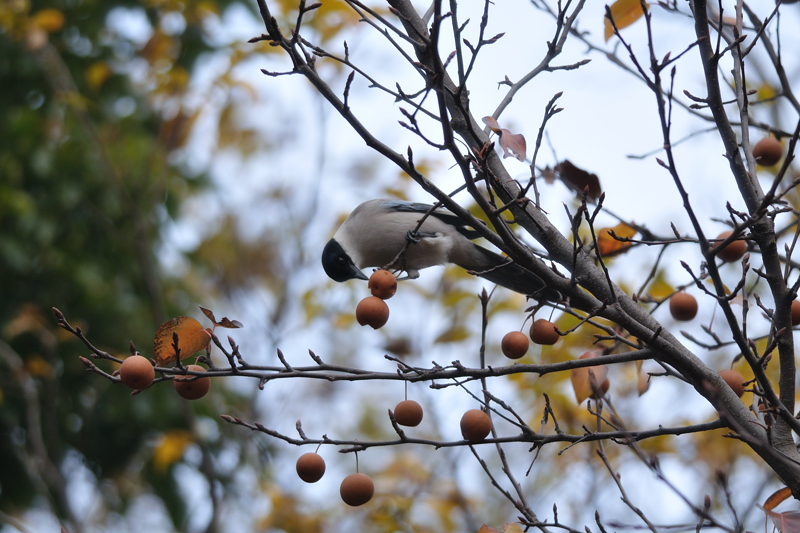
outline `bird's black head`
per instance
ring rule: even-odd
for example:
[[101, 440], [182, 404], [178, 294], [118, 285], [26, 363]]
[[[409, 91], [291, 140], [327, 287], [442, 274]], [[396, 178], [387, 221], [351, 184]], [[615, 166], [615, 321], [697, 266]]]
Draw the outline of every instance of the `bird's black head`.
[[324, 248], [322, 255], [322, 264], [325, 271], [328, 276], [335, 281], [342, 282], [355, 278], [367, 280], [367, 276], [357, 268], [350, 257], [339, 243], [335, 239], [331, 239]]

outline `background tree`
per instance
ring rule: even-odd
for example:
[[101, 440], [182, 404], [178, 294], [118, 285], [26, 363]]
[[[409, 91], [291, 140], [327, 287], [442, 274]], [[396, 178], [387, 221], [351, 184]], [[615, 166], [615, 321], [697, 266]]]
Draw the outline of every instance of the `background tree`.
[[[0, 8], [0, 190], [0, 271], [5, 281], [0, 306], [0, 443], [4, 457], [0, 477], [0, 505], [3, 528], [53, 528], [47, 517], [52, 514], [74, 532], [94, 525], [116, 530], [141, 530], [143, 505], [156, 530], [214, 528], [227, 493], [216, 488], [239, 481], [212, 460], [231, 447], [231, 439], [199, 439], [197, 427], [204, 421], [207, 432], [221, 420], [168, 401], [173, 395], [163, 390], [134, 405], [123, 390], [96, 382], [76, 357], [86, 350], [56, 328], [48, 315], [54, 303], [82, 318], [78, 322], [97, 344], [119, 354], [118, 334], [147, 346], [157, 326], [198, 299], [221, 296], [263, 279], [278, 288], [278, 272], [260, 270], [271, 261], [269, 242], [239, 235], [235, 221], [224, 213], [204, 213], [205, 230], [193, 244], [178, 247], [174, 237], [202, 206], [212, 206], [217, 189], [211, 156], [243, 158], [266, 147], [267, 140], [239, 118], [253, 93], [234, 73], [252, 55], [271, 51], [269, 45], [250, 46], [219, 30], [230, 17], [254, 21], [253, 4], [229, 2], [156, 3], [116, 2], [55, 2], [5, 2]], [[205, 477], [210, 505], [189, 513], [188, 504], [198, 495], [185, 493], [186, 471]], [[249, 395], [218, 395], [223, 405], [229, 401], [248, 413]], [[257, 469], [264, 450], [252, 448], [241, 454]], [[197, 451], [194, 461], [180, 463], [186, 449]], [[335, 34], [336, 28], [319, 23], [321, 29]]]
[[[519, 47], [501, 48], [511, 35], [493, 38], [490, 24], [496, 20], [488, 2], [473, 14], [452, 2], [444, 8], [435, 2], [429, 18], [425, 22], [408, 2], [392, 2], [393, 11], [373, 10], [353, 1], [348, 9], [339, 4], [328, 12], [304, 6], [258, 4], [267, 27], [264, 42], [250, 44], [260, 50], [284, 51], [289, 62], [274, 54], [262, 59], [270, 65], [267, 71], [302, 73], [365, 142], [414, 180], [386, 178], [388, 165], [370, 161], [378, 187], [364, 187], [360, 194], [416, 195], [416, 185], [482, 231], [485, 238], [508, 253], [513, 260], [539, 274], [567, 298], [556, 305], [533, 309], [537, 318], [550, 315], [567, 335], [553, 348], [542, 348], [535, 359], [542, 365], [506, 367], [499, 363], [499, 338], [510, 329], [527, 328], [523, 311], [527, 305], [520, 297], [499, 291], [482, 300], [475, 297], [474, 281], [449, 270], [443, 278], [403, 285], [391, 303], [392, 315], [385, 337], [370, 331], [353, 336], [353, 308], [365, 290], [329, 285], [321, 288], [306, 277], [289, 275], [295, 266], [302, 273], [319, 271], [315, 242], [324, 244], [332, 212], [316, 215], [325, 180], [300, 181], [297, 177], [299, 162], [294, 160], [290, 177], [267, 174], [269, 185], [257, 190], [278, 199], [282, 216], [247, 227], [243, 238], [233, 238], [240, 230], [236, 216], [227, 216], [225, 201], [202, 197], [203, 210], [186, 215], [208, 226], [219, 225], [219, 231], [206, 231], [202, 245], [187, 246], [200, 271], [161, 248], [156, 248], [162, 264], [190, 274], [182, 279], [194, 282], [196, 273], [213, 274], [197, 293], [210, 298], [209, 288], [221, 288], [243, 312], [236, 314], [248, 327], [233, 335], [242, 347], [245, 362], [264, 365], [260, 368], [236, 367], [235, 356], [230, 365], [218, 356], [219, 345], [211, 350], [218, 376], [249, 373], [267, 382], [265, 391], [254, 396], [273, 400], [286, 396], [297, 397], [300, 385], [304, 402], [268, 407], [222, 388], [224, 400], [215, 395], [213, 407], [201, 400], [197, 408], [206, 413], [229, 413], [237, 416], [226, 420], [266, 431], [285, 440], [314, 446], [322, 434], [334, 435], [344, 451], [370, 449], [360, 455], [362, 469], [370, 469], [379, 485], [377, 497], [364, 513], [338, 520], [305, 515], [302, 530], [348, 528], [357, 520], [361, 531], [435, 527], [439, 530], [477, 530], [482, 521], [498, 525], [518, 518], [528, 525], [557, 522], [560, 529], [592, 523], [595, 508], [601, 513], [596, 527], [621, 527], [613, 521], [638, 519], [653, 530], [655, 520], [670, 520], [673, 525], [690, 521], [732, 530], [759, 519], [753, 504], [777, 488], [775, 473], [795, 492], [797, 455], [793, 442], [794, 352], [790, 334], [789, 306], [796, 290], [791, 262], [792, 238], [795, 223], [792, 157], [797, 136], [796, 105], [791, 88], [793, 68], [786, 68], [786, 32], [780, 32], [778, 12], [789, 19], [796, 14], [789, 5], [751, 17], [742, 5], [737, 12], [724, 7], [723, 15], [737, 14], [748, 22], [737, 30], [727, 27], [721, 32], [722, 40], [708, 26], [718, 20], [719, 6], [669, 5], [654, 8], [655, 20], [648, 17], [622, 33], [620, 48], [607, 48], [582, 31], [583, 3], [554, 7], [538, 2], [531, 5], [530, 17], [549, 23], [546, 44], [538, 32], [530, 32], [545, 59], [533, 67], [527, 54], [521, 60]], [[583, 54], [587, 50], [601, 53], [641, 82], [620, 92], [629, 97], [638, 89], [650, 90], [650, 104], [635, 111], [655, 116], [655, 131], [661, 133], [665, 151], [657, 154], [679, 194], [676, 205], [684, 204], [687, 213], [676, 220], [672, 230], [669, 221], [634, 213], [640, 204], [653, 211], [652, 188], [642, 193], [622, 187], [623, 194], [608, 186], [605, 199], [585, 185], [592, 183], [590, 176], [554, 154], [567, 154], [583, 168], [588, 163], [577, 158], [586, 145], [550, 137], [551, 159], [544, 157], [545, 133], [555, 132], [559, 118], [555, 90], [536, 97], [542, 100], [537, 106], [522, 100], [523, 90], [553, 73], [564, 73], [562, 90], [586, 70]], [[263, 526], [297, 531], [302, 509], [283, 488], [295, 464], [279, 458], [286, 445], [249, 433], [241, 448], [226, 439], [242, 440], [243, 431], [224, 429], [219, 440], [198, 438], [198, 429], [214, 418], [201, 416], [201, 425], [171, 418], [169, 410], [181, 406], [162, 383], [132, 399], [118, 398], [108, 404], [128, 409], [151, 400], [155, 405], [142, 415], [144, 427], [161, 435], [177, 452], [165, 463], [179, 481], [178, 468], [193, 465], [209, 482], [212, 506], [203, 508], [204, 516], [194, 522], [173, 511], [173, 521], [182, 528], [215, 527], [220, 523], [236, 528], [236, 520], [217, 521], [220, 505], [239, 495], [240, 503], [259, 500], [243, 498], [226, 481], [236, 480], [239, 487], [248, 470], [238, 465], [254, 465], [259, 461], [247, 453], [247, 442], [263, 447], [266, 442], [276, 484], [269, 483], [270, 505], [261, 512]], [[400, 65], [387, 76], [362, 68], [355, 51], [372, 49], [373, 42], [363, 36], [363, 48], [328, 43], [334, 32], [344, 29], [336, 23], [360, 18], [387, 32], [376, 36], [389, 39], [388, 53], [401, 52], [414, 81], [401, 77]], [[735, 201], [723, 184], [731, 179], [703, 176], [701, 188], [719, 187], [733, 206], [726, 212], [721, 205], [697, 209], [693, 203], [698, 190], [692, 182], [705, 172], [681, 168], [682, 137], [689, 136], [693, 143], [708, 142], [717, 153], [724, 151], [729, 159], [707, 164], [715, 176], [734, 176], [743, 200]], [[601, 409], [593, 402], [591, 413], [576, 407], [566, 370], [584, 368], [589, 362], [574, 359], [589, 349], [601, 349], [613, 383]], [[410, 457], [410, 444], [387, 422], [386, 408], [392, 408], [402, 394], [403, 381], [433, 381], [438, 386], [426, 394], [421, 384], [410, 383], [411, 396], [423, 397], [427, 415], [439, 422], [420, 428], [419, 445]], [[462, 411], [483, 404], [491, 407], [497, 433], [497, 442], [468, 448], [484, 462], [465, 461], [471, 456], [453, 424]], [[503, 97], [490, 97], [497, 106], [484, 113], [476, 113], [482, 84], [496, 87], [497, 78], [486, 79], [476, 74], [490, 57], [515, 58], [509, 65], [524, 64], [524, 72], [500, 82]], [[768, 169], [754, 167], [750, 128], [768, 129], [786, 142], [782, 166]], [[713, 239], [726, 226], [712, 218], [726, 218], [736, 233], [732, 238], [746, 236], [754, 268], [719, 261]], [[674, 324], [665, 310], [667, 298], [682, 287], [699, 297], [703, 327]], [[503, 148], [516, 149], [510, 141], [518, 128], [508, 123], [531, 121], [530, 109], [536, 109], [537, 125], [524, 127], [529, 144], [533, 144], [532, 158], [515, 168], [513, 160], [501, 160], [488, 143], [493, 140]], [[757, 377], [749, 386], [768, 406], [763, 413], [753, 401], [753, 415], [713, 371], [734, 365], [746, 378]], [[385, 125], [387, 113], [375, 114], [369, 97], [376, 88], [387, 95], [385, 106], [397, 99], [408, 136], [398, 141]], [[233, 108], [212, 99], [220, 123], [254, 133], [236, 136], [236, 148], [247, 147], [261, 133]], [[317, 133], [279, 116], [269, 124], [285, 126], [284, 135], [266, 134], [269, 141], [312, 146]], [[656, 506], [640, 500], [641, 482], [649, 492], [660, 490], [634, 466], [641, 459], [640, 468], [663, 480], [668, 493], [672, 489], [685, 504], [678, 509], [658, 497]], [[121, 346], [115, 330], [121, 322], [91, 322], [89, 335], [96, 346]], [[43, 293], [49, 299], [38, 304], [40, 309], [55, 303], [72, 319], [99, 314], [98, 320], [109, 318], [99, 303], [82, 312], [68, 301]], [[543, 187], [541, 180], [559, 179], [578, 194], [576, 200], [568, 200], [565, 216], [552, 187]], [[141, 334], [129, 333], [146, 356], [150, 336], [163, 317], [154, 312]], [[38, 350], [19, 348], [31, 330], [13, 329], [11, 353], [24, 361]], [[665, 40], [668, 25], [691, 26], [694, 19], [696, 34], [686, 42]], [[299, 86], [292, 77], [279, 77], [267, 95], [276, 100]], [[173, 294], [178, 312], [165, 312], [166, 317], [190, 312], [185, 292], [161, 289], [148, 294]], [[641, 376], [636, 360], [645, 360], [645, 369], [654, 379], [653, 390], [636, 400]], [[86, 437], [121, 464], [132, 464], [116, 447], [97, 438], [97, 433]], [[341, 159], [348, 137], [337, 123], [336, 130], [342, 139], [317, 154], [333, 153]], [[600, 231], [601, 224], [616, 225], [614, 233], [633, 237], [630, 248]], [[489, 479], [485, 490], [468, 490], [463, 483], [450, 484], [447, 480], [476, 482], [475, 471]], [[327, 364], [303, 363], [302, 350], [311, 343]], [[367, 388], [361, 384], [319, 385], [330, 380], [349, 380], [378, 379], [378, 388]], [[254, 330], [268, 332], [268, 341], [248, 345], [239, 335]], [[378, 370], [365, 375], [358, 368], [376, 369], [375, 353], [381, 350], [395, 355]], [[242, 165], [242, 178], [253, 183], [264, 177], [263, 169]], [[295, 413], [300, 413], [308, 440], [288, 436], [294, 427]], [[478, 117], [491, 113], [500, 123], [494, 134], [484, 128]], [[747, 93], [745, 80], [754, 78], [749, 69], [758, 72], [760, 91], [754, 96]], [[344, 457], [328, 478], [353, 470], [352, 458]], [[605, 496], [608, 486], [617, 486], [613, 501], [620, 495], [628, 510], [620, 509]], [[319, 499], [332, 492], [323, 486], [298, 491]], [[18, 414], [33, 404], [29, 401], [15, 404], [6, 411], [24, 421]], [[599, 173], [605, 186], [604, 160], [590, 161], [588, 168]], [[197, 443], [202, 461], [180, 453], [189, 448], [189, 442]], [[214, 153], [225, 158], [224, 146], [232, 131], [219, 127], [222, 149]], [[575, 479], [583, 480], [587, 498], [575, 498]], [[152, 204], [138, 203], [136, 209], [162, 208], [160, 192]], [[330, 412], [352, 414], [331, 428]], [[427, 310], [426, 316], [407, 310], [405, 321], [396, 322], [400, 309]], [[229, 64], [256, 67], [234, 53]], [[685, 344], [670, 332], [683, 328], [689, 329]], [[53, 508], [66, 516], [69, 506], [63, 497]], [[77, 359], [64, 352], [58, 358], [78, 368]], [[104, 476], [113, 474], [113, 466], [102, 465], [94, 470]], [[666, 435], [693, 432], [690, 443]], [[275, 362], [273, 347], [280, 345], [287, 356]], [[597, 455], [611, 476], [597, 475]], [[482, 507], [469, 500], [476, 494], [491, 501]], [[152, 248], [140, 239], [128, 238], [121, 242], [136, 243], [147, 251]], [[367, 166], [351, 165], [355, 176], [366, 175]], [[175, 500], [175, 490], [159, 491], [165, 501]], [[61, 290], [73, 286], [61, 277], [53, 281]], [[246, 375], [227, 380], [240, 390]], [[532, 201], [521, 199], [515, 176]], [[191, 433], [177, 434], [168, 430], [177, 426], [187, 427]], [[249, 310], [262, 301], [269, 314]], [[283, 228], [293, 228], [292, 239], [281, 239]], [[260, 493], [250, 475], [250, 498]], [[747, 29], [748, 41], [736, 44], [736, 37]], [[763, 189], [751, 177], [758, 173], [765, 178]], [[62, 421], [71, 419], [52, 410], [47, 414]], [[780, 254], [777, 241], [789, 243], [789, 250]], [[331, 186], [326, 200], [343, 194]], [[703, 76], [681, 78], [684, 69]], [[163, 63], [154, 72], [175, 72]], [[551, 516], [553, 501], [558, 502], [559, 516]], [[113, 303], [129, 310], [117, 293]], [[215, 76], [237, 88], [236, 79]], [[738, 97], [738, 111], [725, 101]], [[142, 450], [142, 444], [126, 439], [133, 449]], [[732, 70], [732, 83], [719, 82]], [[597, 251], [609, 246], [608, 254], [601, 259]], [[316, 164], [326, 162], [336, 166], [342, 163], [318, 158]], [[140, 255], [133, 255], [124, 266], [129, 268]], [[90, 405], [91, 418], [103, 412]], [[112, 367], [99, 361], [98, 367], [109, 372]], [[156, 469], [158, 453], [152, 453], [152, 467]], [[512, 104], [527, 105], [526, 115]], [[236, 458], [233, 468], [223, 452]], [[431, 443], [445, 446], [434, 454]], [[438, 361], [442, 367], [428, 367], [430, 360]], [[386, 379], [398, 384], [395, 389], [383, 383]], [[320, 451], [330, 460], [329, 445]], [[686, 401], [689, 397], [705, 398], [704, 402]], [[484, 228], [473, 216], [491, 223]], [[704, 491], [713, 494], [706, 507]], [[724, 115], [727, 104], [734, 124]], [[107, 502], [110, 509], [120, 509], [116, 502]], [[622, 166], [616, 154], [610, 164]], [[686, 413], [676, 398], [690, 406]], [[728, 473], [729, 478], [715, 476], [716, 471]], [[577, 465], [585, 460], [590, 461], [588, 469]], [[85, 351], [76, 344], [65, 344], [75, 350]], [[595, 13], [594, 23], [602, 20], [602, 13]], [[731, 519], [723, 507], [736, 511]], [[729, 95], [723, 92], [729, 85], [735, 88]], [[679, 260], [685, 261], [687, 268], [680, 271]], [[766, 318], [753, 311], [759, 305]], [[685, 481], [686, 472], [693, 473], [693, 480]], [[347, 198], [348, 209], [358, 203]], [[242, 45], [234, 45], [233, 50], [248, 50]], [[734, 57], [745, 57], [744, 67]], [[65, 412], [76, 413], [65, 402]], [[131, 291], [141, 297], [147, 290]], [[309, 408], [322, 400], [319, 410]], [[5, 384], [4, 390], [21, 390]], [[448, 195], [462, 189], [460, 197]], [[166, 228], [178, 232], [182, 225]], [[627, 252], [615, 260], [610, 255]], [[627, 10], [635, 14], [635, 2]], [[120, 395], [119, 387], [107, 387]], [[73, 516], [71, 527], [81, 520]], [[155, 99], [161, 105], [170, 99]], [[203, 445], [213, 441], [213, 450]], [[395, 373], [396, 364], [405, 372]], [[353, 69], [358, 75], [345, 77]], [[594, 114], [581, 118], [590, 122]], [[250, 523], [259, 512], [251, 512]], [[611, 216], [608, 209], [623, 216]], [[382, 446], [385, 441], [398, 446]], [[447, 364], [457, 358], [460, 364]], [[500, 499], [505, 505], [492, 505]]]

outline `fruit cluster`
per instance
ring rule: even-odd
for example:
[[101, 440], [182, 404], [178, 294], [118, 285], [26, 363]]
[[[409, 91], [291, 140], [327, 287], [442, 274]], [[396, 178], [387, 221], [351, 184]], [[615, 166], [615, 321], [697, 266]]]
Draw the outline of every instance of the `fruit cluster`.
[[380, 269], [374, 272], [370, 277], [368, 283], [368, 287], [371, 291], [372, 296], [367, 297], [360, 301], [356, 309], [356, 318], [359, 324], [363, 326], [368, 325], [374, 329], [378, 329], [385, 325], [389, 317], [389, 308], [385, 301], [390, 298], [395, 294], [397, 287], [397, 281], [395, 277], [390, 271]]
[[[122, 383], [134, 390], [142, 390], [153, 384], [155, 377], [155, 370], [152, 363], [146, 358], [138, 354], [125, 358], [119, 370], [119, 376]], [[210, 389], [210, 378], [188, 374], [184, 375], [176, 375], [173, 380], [174, 390], [182, 397], [189, 400], [196, 400], [206, 395]], [[206, 369], [198, 365], [187, 365], [186, 370], [193, 372], [205, 372]]]
[[[374, 483], [368, 475], [356, 472], [344, 478], [340, 485], [340, 495], [345, 504], [352, 506], [359, 506], [368, 503], [374, 495]], [[460, 426], [462, 437], [471, 443], [481, 442], [488, 436], [492, 428], [491, 419], [487, 413], [478, 409], [470, 409], [464, 413], [460, 421]], [[322, 478], [326, 470], [325, 460], [316, 452], [309, 452], [300, 456], [296, 463], [296, 471], [299, 478], [306, 483], [315, 483]], [[392, 415], [397, 424], [412, 427], [418, 426], [423, 417], [422, 407], [416, 402], [412, 400], [405, 400], [398, 403]]]
[[[340, 496], [345, 503], [351, 506], [359, 506], [365, 504], [371, 500], [374, 494], [374, 484], [371, 478], [365, 474], [361, 473], [355, 473], [345, 477], [340, 486]], [[326, 470], [326, 465], [324, 460], [317, 452], [311, 452], [303, 454], [299, 457], [296, 463], [296, 471], [301, 480], [307, 483], [315, 483], [322, 478]]]

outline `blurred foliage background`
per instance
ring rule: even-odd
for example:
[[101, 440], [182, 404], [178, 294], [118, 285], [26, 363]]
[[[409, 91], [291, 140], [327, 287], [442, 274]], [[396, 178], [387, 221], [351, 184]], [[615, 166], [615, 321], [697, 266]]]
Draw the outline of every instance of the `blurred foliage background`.
[[[413, 183], [357, 144], [358, 157], [331, 157], [348, 138], [302, 80], [263, 91], [239, 74], [256, 71], [276, 53], [268, 43], [246, 43], [262, 31], [253, 1], [3, 0], [0, 10], [0, 363], [0, 531], [39, 531], [64, 525], [68, 531], [463, 531], [514, 520], [511, 508], [492, 488], [467, 449], [376, 450], [361, 455], [361, 468], [376, 473], [377, 499], [365, 509], [344, 509], [338, 500], [338, 474], [353, 471], [352, 459], [323, 449], [333, 480], [319, 487], [300, 487], [293, 473], [294, 459], [302, 451], [224, 424], [218, 414], [233, 414], [289, 433], [302, 415], [307, 432], [349, 438], [393, 438], [386, 413], [405, 394], [400, 386], [334, 386], [320, 382], [272, 383], [262, 392], [255, 383], [215, 384], [212, 395], [193, 404], [179, 400], [169, 386], [154, 387], [132, 398], [128, 390], [84, 371], [85, 346], [56, 327], [50, 308], [57, 307], [100, 348], [124, 358], [130, 340], [148, 356], [156, 328], [178, 314], [201, 318], [197, 303], [244, 322], [245, 329], [233, 333], [251, 364], [274, 362], [276, 346], [301, 361], [310, 347], [330, 362], [393, 370], [382, 353], [428, 361], [478, 361], [480, 315], [476, 280], [458, 269], [403, 287], [392, 302], [391, 328], [367, 333], [354, 324], [353, 310], [365, 287], [335, 286], [321, 276], [317, 254], [337, 223], [338, 208], [320, 209], [321, 197], [346, 210], [368, 196], [412, 197]], [[563, 520], [592, 516], [597, 499], [614, 484], [601, 469], [579, 466], [596, 459], [588, 446], [557, 458], [557, 449], [543, 451], [531, 476], [521, 480], [533, 495], [548, 494], [537, 507], [546, 517], [556, 500]], [[714, 483], [716, 470], [744, 471], [742, 500], [749, 510], [770, 482], [735, 441], [703, 436], [682, 439], [682, 448], [668, 438], [647, 442], [647, 450], [684, 461], [696, 478], [687, 488], [692, 495], [721, 490]], [[542, 377], [514, 376], [503, 396], [535, 427], [539, 427], [546, 391], [564, 431], [579, 431], [594, 420], [575, 405], [566, 372]], [[420, 435], [434, 439], [458, 438], [457, 418], [473, 401], [463, 393], [411, 387], [409, 393], [427, 409]], [[362, 39], [354, 12], [337, 0], [306, 16], [305, 24], [319, 44]], [[488, 359], [504, 365], [497, 344], [506, 331], [523, 327], [524, 298], [498, 290], [490, 306]], [[704, 421], [714, 414], [682, 405], [684, 390], [657, 385], [657, 398], [671, 406], [666, 424]], [[574, 357], [593, 347], [593, 330], [527, 356], [547, 363]], [[638, 367], [614, 368], [612, 391], [620, 398], [637, 398]], [[425, 174], [445, 173], [446, 164], [419, 151], [414, 162]], [[665, 413], [644, 399], [637, 408], [619, 407], [634, 423], [643, 412]], [[528, 446], [509, 447], [512, 462], [525, 469], [530, 465]], [[674, 290], [661, 271], [649, 289], [656, 299]], [[293, 1], [272, 2], [291, 27], [297, 15]], [[345, 75], [337, 65], [323, 64], [326, 76], [341, 88]], [[636, 477], [635, 462], [608, 451], [614, 462]], [[647, 265], [653, 254], [634, 249], [628, 263]], [[678, 498], [653, 491], [656, 508]], [[371, 92], [356, 83], [350, 94], [354, 102]], [[730, 363], [724, 353], [710, 356], [718, 368]], [[563, 331], [576, 324], [570, 317], [556, 317]], [[625, 512], [620, 504], [603, 508]]]
[[[85, 347], [56, 328], [49, 308], [56, 306], [73, 318], [97, 345], [117, 355], [131, 339], [147, 354], [156, 327], [169, 317], [189, 312], [187, 303], [201, 298], [197, 280], [168, 271], [161, 259], [166, 225], [180, 215], [182, 205], [211, 187], [206, 165], [190, 165], [185, 149], [204, 104], [191, 85], [202, 59], [228, 45], [208, 32], [233, 2], [12, 1], [0, 4], [0, 227], [0, 275], [4, 280], [0, 302], [0, 420], [0, 506], [9, 526], [27, 509], [38, 509], [63, 521], [69, 531], [80, 531], [92, 524], [124, 531], [125, 515], [138, 519], [131, 507], [143, 493], [155, 495], [162, 513], [178, 530], [188, 528], [186, 498], [177, 488], [174, 470], [188, 444], [201, 441], [201, 470], [225, 443], [196, 440], [190, 431], [201, 412], [214, 419], [208, 405], [187, 407], [175, 401], [171, 391], [164, 387], [131, 403], [126, 392], [86, 373], [77, 356], [86, 354]], [[233, 481], [215, 470], [206, 473], [222, 484]], [[219, 491], [206, 494], [214, 508]]]

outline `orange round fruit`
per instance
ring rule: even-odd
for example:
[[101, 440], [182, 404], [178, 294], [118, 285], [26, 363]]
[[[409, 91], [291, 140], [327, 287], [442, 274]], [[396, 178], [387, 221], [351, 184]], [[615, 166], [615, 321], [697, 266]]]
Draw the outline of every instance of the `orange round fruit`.
[[542, 345], [553, 345], [559, 340], [560, 336], [556, 329], [555, 325], [551, 322], [545, 319], [536, 319], [530, 329], [530, 338], [534, 343]]
[[[737, 240], [732, 242], [720, 250], [717, 255], [723, 262], [735, 262], [742, 258], [747, 251], [747, 243], [743, 240]], [[732, 233], [732, 231], [727, 231], [720, 234], [717, 239], [722, 240], [727, 239]]]
[[340, 486], [340, 495], [342, 499], [347, 505], [354, 506], [359, 506], [365, 504], [370, 501], [374, 493], [374, 484], [370, 477], [361, 473], [355, 473], [345, 477]]
[[296, 470], [299, 477], [306, 483], [314, 483], [320, 480], [324, 475], [326, 468], [325, 460], [317, 453], [310, 452], [304, 454], [299, 457], [296, 463]]
[[488, 436], [491, 431], [492, 425], [491, 419], [484, 411], [477, 409], [471, 409], [464, 413], [461, 419], [460, 424], [461, 432], [464, 439], [473, 442], [478, 442], [483, 440]]
[[728, 385], [740, 398], [745, 392], [744, 380], [745, 381], [744, 377], [738, 371], [731, 369], [728, 369], [719, 371], [719, 374]]
[[130, 388], [136, 390], [144, 389], [148, 387], [153, 383], [155, 376], [155, 371], [153, 366], [148, 359], [140, 355], [133, 355], [125, 359], [122, 364], [119, 371], [121, 381]]
[[524, 333], [517, 331], [513, 331], [506, 334], [501, 341], [501, 350], [505, 356], [511, 359], [518, 359], [522, 357], [527, 353], [529, 346], [529, 342], [528, 338]]
[[[195, 400], [201, 398], [207, 394], [210, 388], [210, 378], [206, 377], [198, 377], [191, 375], [176, 375], [173, 380], [173, 384], [176, 391], [181, 397], [190, 400]], [[189, 371], [200, 372], [206, 372], [204, 367], [197, 365], [187, 365], [186, 367]]]
[[423, 410], [418, 402], [411, 400], [404, 400], [396, 405], [394, 412], [395, 421], [402, 426], [414, 427], [419, 425], [423, 418]]
[[791, 322], [792, 326], [800, 325], [800, 300], [794, 300], [791, 304]]
[[763, 166], [773, 166], [781, 160], [783, 153], [783, 148], [780, 141], [772, 137], [765, 137], [756, 143], [756, 144], [753, 148], [753, 155], [757, 163]]
[[692, 320], [696, 316], [698, 309], [698, 303], [693, 295], [683, 292], [678, 292], [671, 297], [669, 301], [669, 309], [672, 316], [675, 320], [684, 321]]
[[368, 288], [370, 289], [373, 296], [380, 298], [384, 300], [391, 298], [395, 294], [397, 287], [397, 281], [394, 275], [390, 272], [386, 270], [381, 269], [375, 271], [370, 277], [368, 283]]
[[360, 301], [356, 310], [356, 319], [361, 326], [368, 325], [374, 329], [378, 329], [387, 323], [389, 315], [389, 310], [388, 306], [382, 299], [375, 296], [369, 296]]

